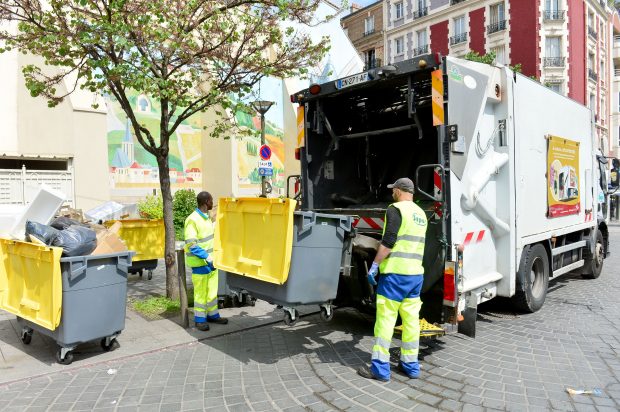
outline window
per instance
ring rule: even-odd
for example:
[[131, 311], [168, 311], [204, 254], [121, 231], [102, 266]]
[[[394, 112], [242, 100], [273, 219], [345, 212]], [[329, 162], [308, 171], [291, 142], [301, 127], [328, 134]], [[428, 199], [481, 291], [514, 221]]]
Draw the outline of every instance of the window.
[[592, 109], [590, 110], [595, 110], [595, 95], [590, 93], [589, 104], [588, 108]]
[[618, 94], [618, 112], [620, 112], [620, 91]]
[[364, 28], [365, 26], [365, 34], [369, 34], [374, 32], [375, 30], [375, 21], [374, 16], [369, 16], [371, 17], [366, 18]]
[[404, 38], [402, 37], [395, 39], [395, 47], [396, 55], [399, 55], [404, 53]]
[[561, 38], [559, 37], [547, 37], [546, 40], [546, 57], [552, 58], [556, 58], [561, 57], [560, 47], [561, 45]]
[[599, 75], [601, 79], [602, 80], [604, 81], [606, 76], [605, 69], [605, 65], [604, 61], [601, 61], [600, 66], [600, 70]]
[[492, 48], [491, 51], [496, 54], [495, 55], [495, 63], [498, 64], [503, 65], [507, 64], [505, 53], [505, 47], [503, 46], [499, 46], [501, 47]]
[[558, 93], [562, 94], [562, 83], [556, 82], [552, 83], [550, 83], [548, 84], [548, 88]]
[[376, 55], [374, 49], [373, 49], [366, 51], [364, 54], [365, 66], [369, 69], [377, 67]]
[[454, 34], [457, 36], [461, 35], [466, 33], [465, 22], [465, 16], [461, 16], [454, 19]]
[[588, 25], [589, 27], [593, 27], [594, 23], [594, 17], [593, 13], [589, 13], [588, 16]]
[[427, 0], [419, 0], [417, 1], [418, 9], [419, 11], [423, 11], [427, 6]]
[[499, 23], [504, 21], [505, 19], [505, 6], [503, 2], [495, 5], [492, 5], [490, 9], [491, 15], [491, 24], [499, 24]]
[[588, 57], [588, 67], [590, 70], [594, 70], [594, 65], [595, 67], [594, 60], [594, 54], [592, 54], [590, 53]]
[[427, 33], [426, 29], [417, 32], [417, 44], [419, 48], [421, 48], [425, 46], [427, 46], [428, 42], [427, 41]]
[[546, 0], [545, 5], [547, 11], [552, 12], [556, 12], [560, 10], [560, 0]]
[[397, 20], [403, 18], [404, 14], [403, 2], [400, 2], [395, 4], [395, 19]]

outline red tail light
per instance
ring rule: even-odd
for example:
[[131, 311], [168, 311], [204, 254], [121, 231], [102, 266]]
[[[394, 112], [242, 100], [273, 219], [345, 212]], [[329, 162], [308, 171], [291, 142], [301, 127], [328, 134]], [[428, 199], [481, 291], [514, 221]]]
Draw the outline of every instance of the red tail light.
[[317, 84], [314, 84], [309, 87], [309, 91], [312, 95], [316, 95], [320, 93], [321, 91], [321, 86]]
[[295, 182], [294, 187], [294, 193], [297, 194], [300, 192], [301, 186], [301, 182], [298, 178]]
[[443, 283], [444, 281], [443, 301], [444, 306], [456, 306], [456, 290], [455, 273], [453, 263], [448, 267], [448, 262], [444, 271], [444, 276]]
[[295, 151], [295, 158], [296, 160], [300, 160], [301, 157], [300, 152], [300, 148], [296, 148]]
[[296, 99], [295, 95], [290, 95], [290, 99], [291, 103], [296, 103]]

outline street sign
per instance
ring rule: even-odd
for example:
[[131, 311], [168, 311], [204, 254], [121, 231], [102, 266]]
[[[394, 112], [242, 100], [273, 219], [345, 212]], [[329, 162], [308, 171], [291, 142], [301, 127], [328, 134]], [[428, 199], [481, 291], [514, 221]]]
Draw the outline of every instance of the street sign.
[[270, 160], [272, 153], [271, 148], [267, 145], [263, 145], [260, 147], [259, 154], [262, 160], [266, 161]]
[[273, 165], [271, 161], [267, 160], [259, 160], [258, 170], [260, 176], [273, 176]]

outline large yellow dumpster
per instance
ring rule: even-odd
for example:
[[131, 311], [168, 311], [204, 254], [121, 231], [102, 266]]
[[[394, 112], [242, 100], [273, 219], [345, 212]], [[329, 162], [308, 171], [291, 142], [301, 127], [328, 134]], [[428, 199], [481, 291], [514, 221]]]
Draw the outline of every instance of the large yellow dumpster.
[[60, 260], [62, 253], [62, 248], [51, 247], [7, 239], [0, 239], [0, 309], [4, 310], [49, 330], [54, 330], [59, 324], [61, 319], [62, 297], [62, 284]]
[[104, 222], [104, 225], [109, 228], [116, 222], [121, 222], [121, 227], [119, 233], [120, 238], [123, 240], [128, 248], [136, 253], [132, 260], [132, 265], [129, 269], [129, 273], [138, 273], [141, 277], [143, 270], [148, 270], [148, 280], [152, 279], [152, 272], [157, 266], [157, 260], [164, 258], [165, 242], [165, 230], [163, 220], [159, 219], [150, 220], [148, 219], [127, 219], [125, 220], [113, 220]]

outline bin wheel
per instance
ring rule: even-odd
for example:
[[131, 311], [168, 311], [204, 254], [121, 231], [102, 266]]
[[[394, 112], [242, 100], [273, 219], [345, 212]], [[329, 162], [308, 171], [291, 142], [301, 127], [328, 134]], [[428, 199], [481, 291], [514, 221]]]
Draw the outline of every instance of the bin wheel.
[[57, 363], [64, 365], [68, 365], [72, 363], [73, 361], [73, 355], [72, 351], [67, 352], [64, 359], [61, 358], [61, 348], [59, 348], [56, 353], [56, 359]]
[[22, 339], [21, 337], [22, 342], [26, 345], [30, 344], [32, 339], [32, 333], [25, 333], [24, 335], [23, 333]]
[[147, 279], [150, 280], [152, 280], [153, 276], [153, 272], [154, 271], [150, 270], [149, 269]]
[[334, 313], [333, 308], [328, 316], [327, 311], [327, 310], [325, 307], [321, 307], [320, 310], [320, 316], [321, 320], [326, 321], [330, 321], [333, 319]]
[[299, 318], [299, 314], [298, 314], [297, 310], [294, 310], [295, 314], [295, 319], [293, 320], [291, 315], [292, 314], [287, 311], [284, 313], [284, 323], [288, 326], [294, 326], [297, 322]]
[[106, 338], [102, 338], [100, 343], [101, 347], [106, 352], [112, 351], [116, 349], [120, 346], [119, 342], [115, 339], [111, 340], [109, 345], [106, 344]]
[[141, 278], [142, 278], [143, 274], [143, 270], [141, 268], [138, 273]]
[[256, 298], [251, 297], [250, 299], [249, 297], [249, 306], [254, 307], [256, 304]]
[[233, 307], [240, 307], [241, 305], [241, 303], [239, 297], [236, 295], [235, 294], [232, 298], [232, 303]]

